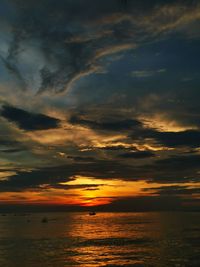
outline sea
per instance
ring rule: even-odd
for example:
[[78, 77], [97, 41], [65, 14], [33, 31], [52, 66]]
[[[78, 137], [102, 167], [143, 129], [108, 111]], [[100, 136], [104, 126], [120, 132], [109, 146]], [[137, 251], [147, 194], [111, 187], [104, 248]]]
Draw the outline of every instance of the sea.
[[78, 213], [58, 212], [56, 213], [10, 214], [0, 214], [0, 267], [62, 267], [66, 266], [89, 267], [101, 266], [110, 267], [116, 267], [120, 266], [131, 267], [151, 266], [156, 267], [174, 267], [193, 266], [200, 267], [200, 213], [196, 212], [146, 212], [128, 213], [110, 212], [106, 213], [100, 212], [93, 216], [85, 212]]

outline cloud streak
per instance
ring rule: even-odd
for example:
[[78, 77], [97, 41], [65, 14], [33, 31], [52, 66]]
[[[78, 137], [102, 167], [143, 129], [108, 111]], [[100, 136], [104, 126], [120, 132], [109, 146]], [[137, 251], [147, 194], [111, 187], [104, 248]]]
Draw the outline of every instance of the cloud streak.
[[59, 120], [42, 114], [32, 113], [23, 110], [18, 108], [6, 105], [3, 105], [3, 106], [0, 113], [2, 117], [3, 117], [9, 121], [16, 123], [21, 129], [29, 131], [44, 130], [55, 128], [59, 128]]
[[[73, 3], [70, 1], [60, 1], [58, 5], [50, 4], [45, 0], [36, 13], [36, 5], [31, 1], [28, 3], [24, 4], [22, 9], [14, 0], [10, 2], [12, 3], [18, 15], [14, 25], [9, 21], [13, 37], [9, 47], [7, 59], [2, 59], [5, 66], [16, 78], [20, 82], [23, 89], [28, 88], [24, 76], [19, 69], [18, 59], [22, 60], [21, 56], [24, 45], [30, 43], [31, 38], [36, 43], [38, 48], [44, 57], [43, 67], [37, 70], [40, 77], [40, 85], [38, 88], [38, 94], [48, 91], [58, 93], [68, 90], [73, 87], [76, 82], [88, 75], [100, 72], [105, 68], [100, 61], [105, 57], [110, 57], [114, 54], [122, 53], [126, 51], [135, 49], [139, 46], [144, 45], [150, 39], [155, 39], [160, 35], [184, 29], [189, 25], [198, 20], [200, 16], [200, 9], [198, 4], [186, 5], [188, 4], [163, 4], [158, 1], [152, 6], [147, 6], [145, 0], [143, 5], [147, 7], [143, 13], [137, 6], [135, 2], [129, 4], [129, 9], [124, 10], [118, 7], [115, 1], [105, 2], [107, 1], [100, 1], [95, 5], [90, 0], [84, 1], [84, 4], [77, 0]], [[145, 77], [153, 75], [152, 71], [132, 72], [135, 77]], [[23, 62], [21, 62], [19, 67], [23, 67]], [[45, 24], [43, 17], [47, 19]], [[47, 16], [51, 13], [54, 16]]]

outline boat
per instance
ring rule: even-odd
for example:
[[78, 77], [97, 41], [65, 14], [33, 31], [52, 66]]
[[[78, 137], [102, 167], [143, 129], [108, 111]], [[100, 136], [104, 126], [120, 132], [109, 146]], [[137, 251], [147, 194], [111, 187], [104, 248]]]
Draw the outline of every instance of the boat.
[[89, 215], [92, 216], [96, 215], [96, 213], [94, 212], [89, 212]]
[[47, 223], [48, 221], [48, 219], [44, 217], [41, 222], [43, 223]]

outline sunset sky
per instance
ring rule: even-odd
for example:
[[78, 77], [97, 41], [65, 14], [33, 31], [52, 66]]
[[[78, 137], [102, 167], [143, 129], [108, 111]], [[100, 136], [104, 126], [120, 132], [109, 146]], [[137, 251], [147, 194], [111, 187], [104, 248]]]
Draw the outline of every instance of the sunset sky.
[[30, 204], [80, 206], [88, 207], [103, 205], [114, 209], [189, 208], [200, 208], [200, 37], [200, 1], [139, 0], [131, 0], [0, 0], [0, 205]]

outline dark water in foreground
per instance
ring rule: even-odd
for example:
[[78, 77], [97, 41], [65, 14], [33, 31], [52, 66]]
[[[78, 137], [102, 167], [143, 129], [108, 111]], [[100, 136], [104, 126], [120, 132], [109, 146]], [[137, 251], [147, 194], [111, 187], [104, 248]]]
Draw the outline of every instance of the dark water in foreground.
[[[12, 215], [0, 216], [0, 267], [18, 267], [73, 266], [91, 267], [94, 266], [160, 266], [200, 266], [200, 213], [99, 213], [95, 216], [90, 216], [85, 213], [53, 213], [45, 214], [40, 213], [27, 216]], [[49, 218], [48, 223], [41, 223], [41, 219], [45, 216]], [[26, 222], [29, 218], [30, 222]]]

